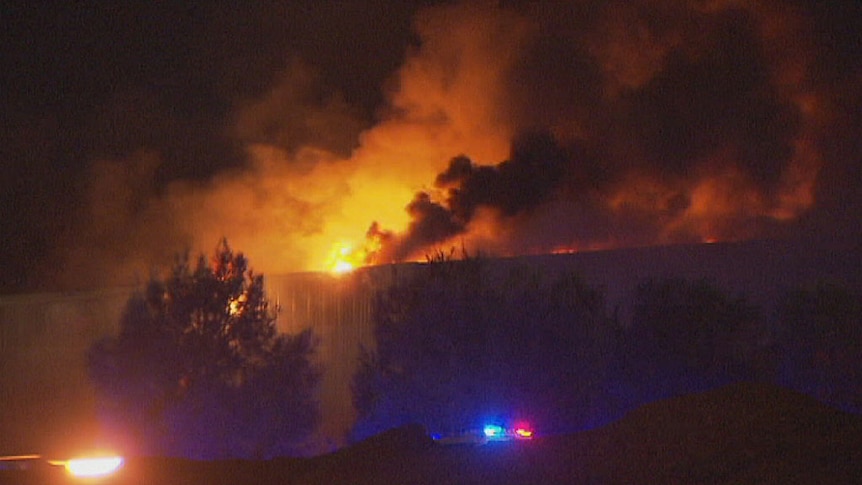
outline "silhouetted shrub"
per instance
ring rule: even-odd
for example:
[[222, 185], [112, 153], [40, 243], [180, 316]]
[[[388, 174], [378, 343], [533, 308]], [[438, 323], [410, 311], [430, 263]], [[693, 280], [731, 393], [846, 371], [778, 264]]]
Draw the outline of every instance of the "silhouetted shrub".
[[309, 329], [296, 335], [277, 334], [274, 312], [264, 294], [262, 276], [253, 274], [242, 254], [234, 254], [223, 240], [210, 263], [202, 256], [193, 268], [186, 257], [179, 258], [166, 279], [152, 279], [144, 292], [134, 294], [127, 304], [118, 335], [97, 342], [89, 351], [89, 373], [97, 388], [103, 416], [119, 439], [132, 451], [200, 458], [255, 457], [288, 454], [315, 428], [319, 417], [314, 397], [320, 374], [310, 361], [316, 343]]

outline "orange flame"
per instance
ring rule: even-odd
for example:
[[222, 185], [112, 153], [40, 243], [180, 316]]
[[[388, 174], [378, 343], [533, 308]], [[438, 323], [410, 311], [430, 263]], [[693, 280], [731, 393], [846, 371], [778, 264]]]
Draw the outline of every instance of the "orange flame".
[[374, 256], [381, 246], [379, 239], [369, 235], [364, 243], [360, 245], [352, 242], [342, 241], [333, 244], [331, 248], [325, 264], [325, 270], [335, 274], [342, 274], [351, 272], [356, 269], [373, 263]]

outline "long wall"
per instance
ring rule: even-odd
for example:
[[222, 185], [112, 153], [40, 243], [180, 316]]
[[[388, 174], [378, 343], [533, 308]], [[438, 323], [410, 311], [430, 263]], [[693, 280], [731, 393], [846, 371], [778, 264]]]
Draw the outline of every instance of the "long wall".
[[277, 323], [280, 331], [294, 333], [306, 328], [312, 328], [318, 340], [317, 360], [323, 371], [319, 399], [321, 407], [322, 421], [313, 446], [318, 451], [327, 451], [344, 444], [344, 439], [355, 418], [351, 399], [350, 384], [360, 350], [360, 345], [373, 346], [371, 311], [372, 296], [375, 288], [379, 287], [381, 273], [367, 270], [339, 276], [319, 273], [307, 273], [266, 277], [267, 296], [280, 307]]

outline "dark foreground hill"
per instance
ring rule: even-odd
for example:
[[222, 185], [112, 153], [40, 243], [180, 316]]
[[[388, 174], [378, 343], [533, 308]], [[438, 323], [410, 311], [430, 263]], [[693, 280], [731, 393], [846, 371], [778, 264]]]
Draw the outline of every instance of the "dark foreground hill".
[[767, 385], [742, 383], [703, 393], [656, 402], [636, 409], [617, 422], [603, 428], [577, 434], [540, 437], [531, 441], [487, 444], [483, 446], [440, 446], [430, 440], [419, 427], [409, 427], [388, 432], [335, 453], [308, 459], [280, 459], [265, 461], [192, 462], [181, 460], [149, 459], [131, 460], [124, 471], [124, 484], [340, 484], [377, 483], [390, 484], [583, 483], [587, 484], [622, 483], [736, 484], [741, 483], [806, 483], [817, 484], [862, 483], [862, 417], [838, 412], [798, 393]]

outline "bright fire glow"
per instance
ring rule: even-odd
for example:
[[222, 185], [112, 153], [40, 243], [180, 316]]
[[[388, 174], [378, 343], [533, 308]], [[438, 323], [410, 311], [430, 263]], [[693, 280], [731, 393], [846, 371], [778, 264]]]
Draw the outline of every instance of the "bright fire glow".
[[358, 268], [368, 265], [371, 258], [380, 248], [380, 241], [369, 239], [361, 246], [346, 242], [340, 242], [333, 245], [331, 249], [325, 266], [328, 271], [338, 274], [342, 274], [350, 272]]
[[349, 272], [353, 270], [357, 267], [356, 260], [356, 255], [352, 245], [342, 242], [334, 245], [331, 251], [326, 265], [328, 270], [334, 273], [341, 274]]
[[247, 299], [245, 295], [243, 294], [237, 298], [230, 301], [228, 307], [228, 313], [233, 316], [237, 315], [242, 312], [243, 306]]
[[332, 271], [336, 273], [346, 273], [351, 271], [355, 269], [354, 265], [348, 261], [338, 261], [332, 266]]
[[68, 472], [73, 476], [82, 478], [89, 477], [103, 477], [114, 473], [122, 467], [124, 461], [122, 457], [116, 456], [110, 456], [108, 457], [84, 458], [72, 459], [65, 462], [65, 466]]

